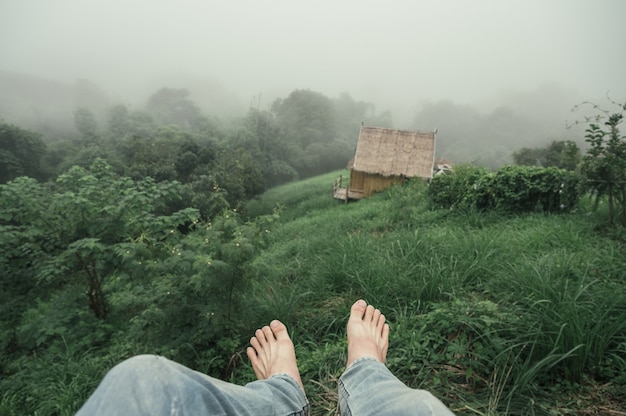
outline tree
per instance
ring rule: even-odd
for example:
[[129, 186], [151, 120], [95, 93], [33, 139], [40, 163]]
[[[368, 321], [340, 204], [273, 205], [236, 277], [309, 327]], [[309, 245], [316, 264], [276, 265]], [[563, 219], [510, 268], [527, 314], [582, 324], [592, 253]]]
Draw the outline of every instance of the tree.
[[513, 161], [515, 165], [530, 166], [539, 166], [543, 165], [543, 161], [545, 157], [545, 150], [540, 148], [531, 148], [525, 147], [515, 151], [512, 155]]
[[[590, 185], [590, 189], [596, 194], [596, 206], [600, 198], [605, 196], [608, 198], [609, 216], [609, 224], [613, 223], [617, 216], [622, 226], [626, 226], [626, 136], [621, 135], [619, 128], [624, 118], [623, 113], [626, 109], [626, 104], [620, 106], [620, 112], [613, 113], [602, 109], [601, 115], [595, 117], [586, 130], [586, 140], [590, 147], [582, 160], [581, 171], [586, 177]], [[604, 130], [598, 123], [604, 119]], [[593, 107], [597, 109], [598, 105]]]
[[548, 145], [545, 160], [544, 167], [555, 167], [572, 171], [576, 169], [582, 158], [580, 149], [574, 141], [568, 140], [563, 140], [559, 141], [553, 141]]
[[291, 181], [298, 177], [298, 173], [295, 168], [295, 160], [293, 156], [299, 146], [289, 141], [287, 137], [281, 134], [281, 129], [274, 114], [268, 111], [261, 111], [252, 107], [242, 122], [242, 128], [235, 131], [229, 141], [234, 147], [242, 147], [248, 150], [258, 162], [267, 186], [273, 186]]
[[120, 140], [128, 135], [131, 130], [131, 125], [129, 112], [127, 106], [120, 104], [109, 108], [107, 115], [107, 130], [109, 138], [114, 141]]
[[174, 124], [185, 129], [194, 129], [199, 125], [204, 128], [206, 123], [203, 121], [200, 110], [193, 101], [188, 98], [190, 93], [187, 89], [162, 88], [149, 97], [146, 107], [149, 112], [162, 124]]
[[0, 121], [0, 183], [4, 183], [13, 179], [19, 176], [29, 176], [35, 178], [42, 178], [43, 174], [41, 167], [41, 160], [45, 156], [47, 149], [45, 144], [42, 140], [40, 134]]
[[226, 191], [227, 196], [227, 200], [232, 207], [236, 207], [244, 201], [253, 197], [261, 193], [264, 189], [264, 183], [259, 164], [247, 150], [242, 148], [228, 149], [222, 151], [217, 159], [216, 174], [217, 182], [222, 189]]
[[167, 249], [167, 242], [178, 234], [175, 230], [183, 224], [198, 221], [198, 211], [193, 209], [183, 209], [170, 214], [162, 214], [170, 200], [182, 198], [182, 186], [177, 183], [157, 183], [149, 177], [136, 182], [129, 178], [116, 175], [104, 160], [97, 159], [88, 170], [76, 166], [59, 176], [53, 188], [29, 178], [20, 178], [0, 187], [0, 226], [3, 230], [0, 247], [12, 240], [20, 245], [1, 258], [9, 272], [8, 279], [19, 280], [21, 276], [31, 276], [38, 284], [54, 288], [75, 287], [86, 294], [89, 308], [97, 318], [105, 319], [110, 311], [104, 290], [104, 283], [116, 273], [121, 273], [136, 264], [127, 257], [132, 253], [143, 262]]
[[531, 148], [524, 147], [515, 151], [512, 155], [513, 160], [516, 165], [534, 166], [555, 167], [572, 171], [575, 170], [581, 160], [581, 154], [580, 150], [575, 142], [566, 140], [560, 141], [552, 141], [548, 146]]
[[91, 145], [98, 144], [99, 138], [98, 127], [97, 122], [93, 114], [89, 109], [80, 106], [74, 113], [75, 126], [81, 136], [81, 140], [84, 144]]
[[307, 90], [295, 90], [285, 99], [278, 99], [273, 103], [271, 108], [281, 129], [281, 133], [290, 141], [297, 143], [304, 149], [309, 145], [315, 143], [326, 143], [332, 141], [335, 135], [335, 123], [333, 103], [329, 98], [320, 93]]

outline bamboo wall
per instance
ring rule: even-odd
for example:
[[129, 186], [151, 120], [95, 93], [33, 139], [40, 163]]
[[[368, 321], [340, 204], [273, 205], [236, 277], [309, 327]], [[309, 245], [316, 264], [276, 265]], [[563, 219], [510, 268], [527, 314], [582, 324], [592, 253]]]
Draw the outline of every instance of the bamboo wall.
[[405, 179], [400, 176], [383, 176], [379, 174], [373, 174], [352, 170], [350, 174], [350, 192], [358, 193], [363, 195], [363, 197], [368, 197], [377, 192], [380, 192], [393, 185], [402, 183]]

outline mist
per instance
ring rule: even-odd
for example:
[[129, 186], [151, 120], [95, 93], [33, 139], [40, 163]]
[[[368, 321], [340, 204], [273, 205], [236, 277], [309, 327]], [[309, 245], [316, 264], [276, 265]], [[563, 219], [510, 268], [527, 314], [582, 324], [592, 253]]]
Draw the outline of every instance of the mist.
[[[243, 115], [251, 106], [268, 110], [273, 102], [297, 89], [309, 89], [334, 98], [346, 92], [357, 100], [373, 103], [377, 111], [390, 110], [395, 128], [430, 130], [437, 127], [442, 142], [453, 129], [455, 146], [467, 144], [457, 134], [464, 126], [452, 129], [442, 120], [425, 120], [419, 112], [447, 101], [487, 118], [504, 110], [536, 126], [534, 137], [511, 137], [521, 145], [571, 134], [564, 130], [571, 108], [583, 100], [603, 100], [607, 95], [621, 102], [626, 96], [626, 85], [623, 74], [626, 62], [622, 41], [626, 2], [619, 0], [554, 0], [400, 1], [336, 1], [238, 0], [226, 2], [192, 0], [170, 1], [92, 1], [74, 0], [38, 1], [4, 0], [0, 2], [0, 72], [6, 77], [0, 84], [0, 118], [11, 121], [24, 119], [23, 110], [54, 114], [54, 107], [67, 114], [59, 100], [31, 103], [33, 80], [48, 80], [56, 85], [94, 92], [102, 106], [118, 103], [140, 106], [160, 87], [185, 88], [205, 113], [221, 117]], [[65, 93], [69, 108], [81, 104], [75, 94]], [[27, 86], [19, 87], [15, 81], [17, 74]]]

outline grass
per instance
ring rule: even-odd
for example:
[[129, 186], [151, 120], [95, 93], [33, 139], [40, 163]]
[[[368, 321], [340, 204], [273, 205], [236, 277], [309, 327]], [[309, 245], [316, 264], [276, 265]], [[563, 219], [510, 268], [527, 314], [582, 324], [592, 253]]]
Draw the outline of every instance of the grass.
[[[390, 318], [392, 331], [388, 365], [401, 380], [412, 386], [433, 391], [460, 414], [539, 414], [557, 409], [573, 390], [605, 384], [608, 362], [623, 367], [626, 330], [626, 295], [623, 282], [624, 259], [622, 243], [600, 230], [596, 215], [582, 206], [575, 214], [503, 216], [489, 213], [431, 210], [419, 183], [398, 187], [366, 200], [348, 204], [322, 202], [318, 193], [331, 176], [299, 182], [296, 198], [294, 184], [262, 196], [267, 206], [270, 200], [284, 207], [281, 225], [273, 231], [273, 244], [262, 254], [261, 287], [271, 287], [273, 312], [286, 314], [301, 343], [309, 345], [304, 360], [303, 377], [314, 403], [329, 403], [329, 386], [341, 372], [343, 355], [338, 358], [349, 304], [360, 296], [377, 306]], [[562, 395], [536, 393], [556, 383], [564, 389]], [[333, 414], [334, 406], [329, 404], [317, 414]]]

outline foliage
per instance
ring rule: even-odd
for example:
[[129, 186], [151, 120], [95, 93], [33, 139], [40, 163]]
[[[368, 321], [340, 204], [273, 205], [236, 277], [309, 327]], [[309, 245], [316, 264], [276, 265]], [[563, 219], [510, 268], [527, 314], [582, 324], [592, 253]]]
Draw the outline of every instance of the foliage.
[[10, 229], [15, 239], [23, 242], [22, 251], [27, 249], [32, 262], [24, 264], [18, 253], [5, 259], [9, 273], [9, 278], [16, 281], [24, 274], [29, 275], [38, 283], [54, 287], [77, 280], [85, 282], [83, 287], [89, 302], [89, 307], [98, 318], [106, 318], [109, 310], [103, 290], [104, 279], [123, 265], [122, 258], [118, 255], [119, 246], [138, 239], [144, 241], [168, 236], [162, 227], [174, 228], [196, 218], [196, 211], [188, 209], [169, 215], [156, 215], [168, 200], [179, 197], [180, 188], [178, 184], [156, 183], [149, 178], [137, 183], [128, 178], [121, 178], [112, 173], [110, 166], [101, 160], [96, 160], [89, 171], [79, 167], [73, 168], [58, 178], [53, 189], [48, 189], [31, 178], [19, 178], [2, 186], [0, 203], [2, 224]]
[[[94, 257], [110, 251], [118, 263], [102, 282], [110, 309], [106, 320], [98, 319], [85, 305], [84, 292], [72, 283], [69, 263], [49, 284], [27, 273], [39, 271], [42, 248], [28, 243], [26, 229], [44, 228], [41, 222], [9, 224], [3, 205], [2, 272], [2, 351], [0, 389], [3, 399], [0, 405], [6, 414], [72, 414], [95, 387], [108, 368], [132, 354], [159, 353], [198, 370], [240, 384], [255, 379], [243, 357], [243, 347], [255, 329], [276, 317], [287, 323], [296, 347], [302, 377], [316, 414], [327, 414], [336, 406], [335, 381], [345, 366], [345, 325], [350, 303], [361, 296], [384, 311], [392, 329], [388, 365], [407, 386], [430, 389], [457, 413], [528, 414], [564, 409], [578, 414], [586, 402], [566, 401], [569, 395], [583, 398], [602, 386], [607, 395], [624, 387], [626, 366], [625, 303], [622, 270], [626, 266], [619, 242], [602, 235], [586, 212], [555, 216], [536, 213], [518, 216], [430, 208], [425, 187], [414, 181], [353, 204], [335, 203], [327, 188], [338, 172], [273, 189], [245, 207], [246, 217], [231, 209], [221, 211], [208, 222], [184, 222], [175, 214], [146, 212], [130, 220], [117, 210], [120, 224], [110, 233], [90, 234], [74, 248]], [[61, 189], [73, 191], [79, 206], [90, 207], [82, 198], [104, 207], [102, 223], [81, 224], [79, 208], [71, 212], [64, 234], [104, 227], [112, 196], [105, 197], [108, 183], [115, 184], [128, 201], [151, 207], [160, 200], [140, 193], [151, 188], [123, 187], [128, 180], [108, 172], [99, 174], [102, 192], [93, 189], [96, 167], [88, 171], [76, 168], [50, 189], [32, 180], [20, 179], [24, 194], [49, 206]], [[5, 270], [20, 270], [20, 277], [8, 282]], [[36, 210], [31, 202], [14, 211]], [[1, 201], [6, 199], [10, 183], [2, 188]], [[130, 236], [118, 244], [114, 235]], [[282, 205], [280, 217], [272, 210]], [[132, 203], [127, 210], [139, 213]]]
[[[139, 353], [160, 354], [215, 377], [241, 384], [255, 379], [243, 353], [252, 331], [277, 317], [287, 324], [296, 346], [302, 378], [316, 415], [336, 412], [336, 380], [345, 367], [345, 326], [349, 305], [362, 296], [383, 311], [392, 327], [388, 366], [408, 386], [429, 389], [459, 414], [582, 414], [590, 401], [606, 403], [613, 396], [616, 410], [623, 407], [626, 366], [626, 296], [623, 279], [623, 235], [597, 226], [607, 211], [587, 212], [588, 198], [575, 211], [577, 175], [555, 168], [507, 167], [493, 173], [472, 165], [459, 165], [453, 173], [436, 176], [429, 186], [413, 180], [356, 203], [338, 203], [329, 194], [338, 171], [281, 186], [274, 185], [342, 165], [342, 154], [355, 145], [359, 122], [388, 123], [385, 113], [377, 115], [372, 106], [343, 95], [336, 99], [301, 90], [269, 111], [251, 109], [246, 117], [225, 125], [214, 125], [200, 115], [187, 95], [173, 92], [151, 114], [114, 106], [98, 142], [78, 149], [59, 141], [46, 156], [51, 170], [79, 161], [47, 184], [28, 177], [14, 177], [0, 189], [0, 414], [74, 414], [112, 365]], [[496, 132], [503, 131], [515, 115], [502, 109], [497, 116], [504, 124], [485, 123]], [[177, 114], [175, 104], [179, 98], [190, 111]]]
[[447, 208], [471, 208], [485, 205], [484, 197], [481, 193], [477, 192], [478, 186], [489, 174], [485, 168], [472, 165], [460, 165], [455, 167], [454, 171], [441, 174], [433, 177], [429, 186], [429, 195], [434, 204]]
[[[138, 181], [116, 175], [105, 161], [97, 160], [88, 170], [76, 167], [61, 175], [54, 184], [42, 184], [33, 179], [22, 177], [0, 187], [0, 259], [2, 296], [0, 328], [3, 341], [0, 347], [7, 354], [0, 362], [0, 370], [7, 381], [0, 384], [3, 391], [11, 392], [12, 403], [26, 412], [74, 412], [97, 382], [89, 377], [101, 377], [103, 372], [71, 375], [56, 366], [48, 378], [60, 377], [59, 386], [36, 390], [40, 383], [18, 384], [22, 389], [10, 387], [13, 375], [25, 371], [43, 371], [42, 360], [27, 361], [27, 357], [35, 354], [52, 360], [64, 346], [82, 350], [123, 347], [122, 355], [142, 349], [172, 356], [181, 362], [225, 379], [232, 370], [230, 355], [249, 331], [243, 301], [251, 276], [248, 265], [265, 243], [277, 214], [269, 214], [244, 223], [237, 211], [225, 210], [214, 216], [210, 223], [200, 223], [197, 209], [184, 208], [174, 212], [168, 210], [169, 201], [183, 198], [183, 188], [179, 183], [157, 182], [149, 178]], [[64, 408], [54, 408], [44, 395], [52, 391], [62, 391], [69, 396]], [[80, 361], [92, 360], [93, 356], [86, 354]], [[42, 401], [29, 403], [29, 395]], [[103, 369], [104, 362], [97, 361], [98, 368]], [[115, 355], [114, 363], [125, 356]]]
[[186, 89], [162, 88], [149, 97], [146, 108], [159, 122], [166, 125], [170, 124], [174, 124], [182, 128], [191, 129], [198, 129], [202, 124], [202, 118], [200, 110], [193, 101], [189, 99], [190, 92]]
[[126, 105], [118, 104], [109, 108], [106, 115], [106, 135], [109, 142], [115, 144], [119, 141], [123, 141], [133, 137], [140, 137], [145, 138], [153, 135], [157, 127], [154, 118], [148, 113], [141, 111], [132, 111], [128, 109]]
[[[607, 196], [609, 207], [609, 223], [613, 223], [616, 218], [622, 226], [626, 226], [626, 137], [620, 134], [619, 126], [623, 121], [623, 113], [609, 114], [605, 112], [607, 119], [604, 123], [606, 130], [602, 129], [599, 124], [591, 122], [586, 131], [586, 140], [591, 146], [582, 160], [581, 171], [589, 182], [589, 187], [595, 194], [598, 202], [602, 196]], [[621, 108], [626, 110], [626, 104]]]
[[576, 169], [581, 160], [581, 153], [579, 148], [575, 142], [568, 140], [562, 140], [560, 141], [552, 141], [548, 147], [544, 167], [556, 167], [558, 168], [572, 171]]
[[29, 176], [37, 178], [42, 178], [43, 174], [41, 162], [46, 152], [46, 144], [41, 140], [41, 135], [25, 129], [0, 121], [0, 183], [4, 183], [20, 176]]
[[488, 173], [483, 169], [465, 166], [434, 177], [431, 182], [429, 193], [431, 199], [435, 205], [447, 208], [457, 208], [482, 210], [487, 209], [495, 209], [507, 212], [530, 212], [537, 211], [557, 213], [572, 210], [575, 206], [579, 198], [579, 177], [575, 173], [555, 168], [547, 168], [516, 166], [506, 166], [493, 173]]
[[[214, 183], [222, 189], [230, 205], [234, 207], [272, 186], [333, 170], [344, 166], [353, 155], [361, 123], [366, 122], [378, 125], [391, 125], [389, 113], [377, 114], [372, 103], [356, 101], [346, 93], [336, 98], [329, 98], [320, 93], [306, 90], [295, 90], [287, 98], [276, 100], [268, 111], [251, 107], [245, 117], [224, 123], [204, 115], [192, 99], [188, 89], [161, 88], [149, 97], [144, 109], [134, 110], [123, 104], [115, 104], [107, 108], [78, 107], [74, 113], [74, 127], [78, 134], [68, 135], [50, 144], [49, 151], [43, 151], [40, 157], [28, 159], [30, 164], [40, 159], [44, 162], [42, 170], [45, 175], [53, 177], [76, 165], [87, 168], [98, 158], [105, 159], [118, 174], [140, 180], [147, 176], [159, 181], [178, 181], [197, 191], [201, 177], [207, 177]], [[43, 173], [22, 169], [13, 176], [25, 175], [41, 178]], [[85, 84], [87, 95], [98, 93], [90, 86]], [[15, 164], [7, 159], [7, 168]], [[105, 120], [100, 129], [99, 119]]]
[[[366, 121], [375, 125], [387, 125], [391, 122], [384, 113], [377, 116], [372, 105], [367, 103], [354, 101], [347, 93], [333, 100], [317, 92], [306, 90], [295, 90], [287, 98], [275, 100], [270, 110], [275, 117], [276, 142], [281, 144], [282, 148], [280, 152], [269, 152], [296, 170], [299, 178], [306, 178], [344, 167], [353, 155], [357, 140], [360, 125]], [[280, 168], [277, 173], [288, 174], [283, 164], [272, 163], [272, 169]]]
[[210, 223], [198, 223], [194, 230], [171, 245], [157, 256], [143, 257], [146, 247], [139, 245], [127, 245], [123, 254], [131, 267], [117, 274], [117, 278], [111, 282], [112, 300], [121, 309], [119, 313], [130, 318], [128, 334], [132, 341], [146, 346], [154, 351], [173, 356], [179, 361], [220, 377], [226, 377], [230, 369], [229, 359], [232, 351], [240, 342], [242, 329], [247, 329], [245, 307], [242, 301], [247, 290], [250, 277], [247, 264], [264, 244], [275, 216], [263, 217], [254, 222], [243, 222], [236, 211], [225, 211]]
[[254, 160], [251, 154], [245, 149], [241, 148], [237, 148], [223, 153], [219, 155], [217, 164], [218, 168], [217, 182], [227, 191], [226, 198], [232, 206], [236, 207], [240, 202], [245, 201], [261, 193], [264, 189], [264, 185], [261, 171], [258, 165]]
[[588, 259], [583, 263], [569, 253], [557, 253], [538, 259], [532, 264], [516, 265], [514, 270], [509, 270], [510, 278], [506, 284], [512, 289], [517, 304], [520, 309], [519, 316], [537, 323], [536, 331], [528, 332], [533, 346], [529, 359], [538, 361], [555, 351], [560, 351], [568, 355], [553, 368], [554, 373], [544, 374], [544, 378], [556, 374], [571, 382], [581, 382], [585, 373], [600, 377], [603, 361], [610, 357], [610, 352], [617, 346], [616, 341], [626, 332], [626, 293], [622, 284], [614, 282], [601, 282], [592, 267], [591, 260], [597, 265], [598, 260]]
[[[267, 319], [281, 315], [297, 333], [297, 346], [327, 340], [326, 350], [340, 341], [346, 313], [352, 300], [362, 296], [383, 310], [393, 330], [388, 362], [397, 376], [409, 385], [434, 391], [461, 414], [469, 407], [490, 414], [529, 414], [556, 407], [559, 395], [551, 397], [538, 393], [557, 382], [563, 393], [590, 383], [590, 377], [618, 379], [608, 363], [624, 369], [623, 318], [625, 299], [619, 265], [624, 265], [619, 243], [597, 233], [586, 212], [555, 216], [540, 214], [505, 216], [492, 212], [430, 210], [419, 188], [410, 184], [389, 189], [374, 198], [317, 210], [307, 209], [317, 199], [316, 181], [310, 180], [299, 194], [291, 187], [276, 188], [266, 194], [274, 202], [285, 203], [282, 226], [274, 229], [271, 246], [253, 263], [261, 280], [254, 286], [261, 314]], [[328, 392], [323, 387], [342, 372], [342, 358], [329, 358], [325, 361], [306, 364], [305, 384], [321, 403]], [[311, 359], [305, 347], [305, 364]], [[301, 305], [310, 305], [308, 315]], [[615, 291], [613, 299], [606, 293]], [[325, 355], [319, 347], [315, 353]]]
[[334, 138], [334, 113], [331, 100], [327, 97], [320, 93], [307, 90], [294, 90], [286, 99], [277, 99], [272, 105], [272, 112], [276, 114], [277, 120], [282, 129], [282, 134], [291, 142], [295, 142], [303, 148], [305, 148], [314, 143], [328, 143]]
[[94, 115], [89, 109], [82, 107], [74, 111], [74, 120], [76, 128], [80, 134], [80, 139], [83, 145], [91, 145], [96, 144], [99, 140], [98, 126]]
[[524, 147], [515, 151], [512, 156], [515, 164], [518, 165], [532, 166], [555, 167], [572, 171], [576, 169], [581, 160], [581, 154], [580, 150], [575, 142], [568, 140], [563, 140], [559, 141], [553, 141], [545, 147], [528, 148]]

